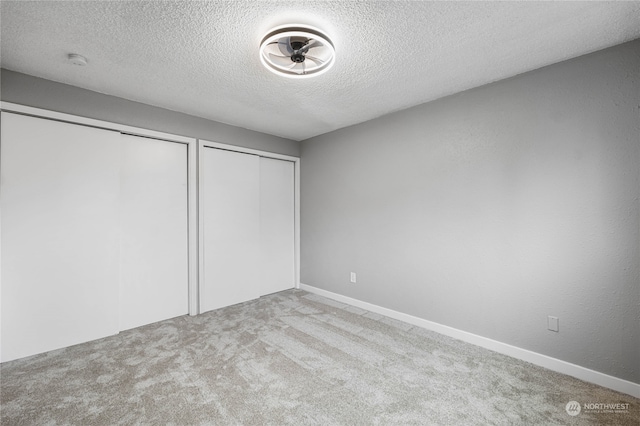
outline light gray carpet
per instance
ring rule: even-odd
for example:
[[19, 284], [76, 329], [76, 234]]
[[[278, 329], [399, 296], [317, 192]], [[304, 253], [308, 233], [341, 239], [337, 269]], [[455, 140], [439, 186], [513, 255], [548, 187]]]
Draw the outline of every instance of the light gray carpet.
[[[123, 332], [119, 335], [1, 365], [1, 425], [47, 425], [64, 424], [87, 425], [145, 424], [160, 425], [236, 424], [249, 425], [334, 425], [548, 425], [583, 424], [640, 425], [640, 400], [565, 376], [385, 317], [298, 290], [291, 290], [195, 317], [182, 317]], [[568, 415], [564, 406], [573, 400], [583, 403], [629, 403], [629, 410], [622, 413], [581, 413], [574, 417]]]

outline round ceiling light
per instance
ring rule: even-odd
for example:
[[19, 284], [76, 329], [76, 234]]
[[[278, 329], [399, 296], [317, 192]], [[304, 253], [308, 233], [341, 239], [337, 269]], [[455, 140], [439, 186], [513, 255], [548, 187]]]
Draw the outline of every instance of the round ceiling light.
[[302, 78], [314, 76], [324, 73], [333, 66], [335, 53], [334, 47], [330, 39], [319, 30], [312, 27], [300, 25], [289, 25], [275, 28], [268, 33], [263, 39], [260, 46], [260, 59], [264, 66], [271, 71], [279, 75], [295, 78]]

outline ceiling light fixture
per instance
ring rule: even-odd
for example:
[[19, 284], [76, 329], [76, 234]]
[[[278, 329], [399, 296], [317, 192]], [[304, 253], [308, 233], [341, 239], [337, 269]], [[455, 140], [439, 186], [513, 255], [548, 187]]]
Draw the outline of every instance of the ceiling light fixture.
[[304, 78], [318, 75], [324, 73], [333, 66], [335, 54], [333, 43], [323, 32], [315, 28], [303, 25], [289, 25], [273, 28], [263, 39], [260, 46], [260, 59], [265, 67], [276, 74], [293, 78]]
[[83, 66], [87, 65], [87, 60], [84, 56], [77, 54], [68, 54], [68, 60], [71, 64], [81, 66]]

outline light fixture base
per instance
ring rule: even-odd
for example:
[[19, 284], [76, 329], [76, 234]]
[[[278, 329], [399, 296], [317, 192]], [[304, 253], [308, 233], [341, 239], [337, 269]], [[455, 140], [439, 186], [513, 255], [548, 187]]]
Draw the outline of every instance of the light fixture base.
[[70, 64], [81, 66], [86, 66], [87, 64], [87, 60], [84, 56], [77, 54], [73, 54], [73, 53], [68, 55], [68, 60]]

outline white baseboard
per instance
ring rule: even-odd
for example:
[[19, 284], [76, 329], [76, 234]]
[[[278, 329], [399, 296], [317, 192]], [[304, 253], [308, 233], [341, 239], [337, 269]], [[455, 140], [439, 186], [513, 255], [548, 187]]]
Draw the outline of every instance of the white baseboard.
[[457, 329], [393, 310], [304, 284], [300, 283], [300, 289], [363, 309], [405, 322], [414, 325], [478, 346], [564, 374], [620, 392], [640, 398], [640, 384], [635, 383], [592, 370], [564, 361], [504, 343]]

